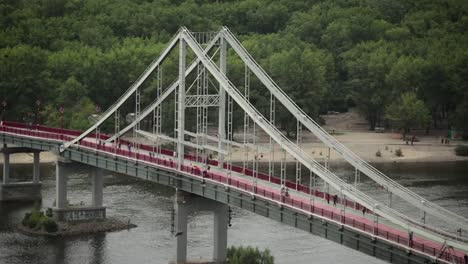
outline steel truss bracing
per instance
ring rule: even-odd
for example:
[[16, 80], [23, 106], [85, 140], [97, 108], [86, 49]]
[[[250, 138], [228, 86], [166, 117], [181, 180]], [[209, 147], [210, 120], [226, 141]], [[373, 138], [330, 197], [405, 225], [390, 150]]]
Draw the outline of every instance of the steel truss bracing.
[[[269, 181], [271, 181], [271, 177], [274, 175], [274, 162], [275, 158], [274, 154], [275, 152], [274, 141], [271, 136], [270, 138], [269, 136], [269, 148], [270, 146], [269, 152], [270, 150], [269, 157], [269, 161], [268, 165], [269, 171], [268, 173], [269, 177]], [[270, 93], [270, 122], [274, 127], [275, 125], [276, 112], [275, 105], [275, 98], [272, 93], [271, 95]]]
[[[247, 145], [250, 141], [250, 120], [249, 116], [245, 111], [244, 114], [244, 121], [243, 128], [244, 126], [243, 143]], [[244, 90], [244, 94], [245, 100], [249, 101], [250, 95], [250, 73], [249, 69], [245, 66], [245, 77]], [[249, 168], [249, 152], [248, 148], [245, 148], [244, 151], [243, 166], [244, 170]]]
[[[301, 168], [302, 166], [300, 162], [298, 161], [296, 161], [296, 191], [301, 183], [302, 179], [302, 172]], [[296, 143], [299, 147], [301, 145], [302, 141], [302, 124], [298, 121], [297, 122], [297, 126], [296, 139]]]
[[[153, 109], [153, 134], [158, 134], [158, 135], [162, 134], [162, 109], [161, 104], [160, 104]], [[162, 93], [162, 67], [158, 65], [157, 70], [157, 81], [156, 98], [158, 99], [161, 97]], [[153, 141], [153, 152], [157, 154], [159, 157], [160, 153], [160, 138], [158, 137], [157, 139]], [[156, 148], [157, 145], [157, 150]]]
[[[226, 147], [223, 141], [228, 136], [228, 140], [232, 142], [232, 100], [228, 102], [227, 111], [228, 118], [227, 122], [228, 134], [226, 136], [226, 94], [224, 89], [220, 85], [219, 90], [219, 100], [218, 123], [218, 135], [219, 139], [218, 148], [224, 150]], [[227, 44], [223, 37], [220, 40], [220, 46], [219, 67], [220, 71], [227, 76]], [[224, 160], [225, 158], [223, 154], [218, 154], [218, 163], [220, 168], [224, 168]], [[232, 159], [232, 155], [230, 155], [230, 160]], [[233, 161], [229, 160], [229, 164]], [[228, 146], [229, 149], [233, 146]]]
[[[197, 113], [196, 122], [196, 134], [198, 135], [202, 133], [202, 104], [197, 104], [196, 109]], [[201, 96], [202, 92], [202, 77], [201, 79], [202, 73], [202, 66], [199, 64], [197, 67], [197, 76], [196, 83], [197, 85], [196, 96]], [[201, 146], [201, 137], [196, 136], [196, 143]], [[196, 153], [197, 160], [201, 157], [201, 153], [199, 149], [198, 150], [197, 148]]]
[[[219, 117], [217, 147], [210, 147], [218, 152], [218, 158], [223, 161], [224, 155], [228, 155], [227, 165], [232, 164], [232, 146], [241, 146], [244, 150], [243, 169], [249, 168], [248, 148], [253, 149], [255, 153], [253, 160], [254, 180], [257, 175], [259, 154], [256, 136], [258, 129], [262, 129], [270, 138], [270, 159], [273, 155], [274, 144], [278, 144], [281, 150], [281, 184], [285, 184], [286, 174], [286, 155], [290, 156], [296, 160], [296, 183], [301, 183], [302, 166], [310, 171], [309, 182], [312, 193], [316, 187], [316, 177], [320, 177], [329, 186], [339, 191], [340, 198], [349, 198], [373, 210], [380, 216], [411, 231], [421, 234], [436, 241], [447, 239], [427, 230], [416, 221], [367, 195], [358, 189], [359, 176], [361, 172], [394, 194], [428, 213], [468, 231], [468, 223], [466, 219], [428, 201], [393, 181], [361, 159], [331, 136], [316, 123], [289, 98], [253, 59], [229, 30], [224, 28], [214, 36], [203, 50], [200, 44], [186, 28], [181, 28], [163, 52], [113, 106], [104, 112], [96, 123], [80, 136], [62, 146], [62, 151], [85, 137], [100, 126], [110, 115], [118, 111], [119, 107], [133, 94], [155, 68], [159, 68], [161, 63], [175, 46], [179, 43], [179, 78], [157, 97], [155, 101], [142, 111], [138, 111], [135, 120], [123, 129], [116, 129], [116, 134], [106, 141], [114, 141], [132, 128], [139, 134], [156, 140], [165, 137], [155, 128], [152, 133], [142, 132], [137, 124], [163, 102], [173, 91], [176, 99], [176, 117], [175, 138], [170, 139], [176, 144], [179, 167], [183, 162], [184, 146], [192, 146], [201, 150], [204, 164], [206, 164], [209, 137], [207, 129], [209, 105], [205, 104], [203, 99], [192, 99], [204, 102], [194, 104], [197, 109], [197, 128], [196, 137], [201, 139], [201, 142], [193, 143], [185, 141], [184, 136], [189, 134], [185, 131], [184, 122], [187, 102], [185, 78], [197, 67], [200, 80], [197, 84], [197, 96], [208, 96], [208, 86], [210, 77], [219, 84], [219, 93], [218, 97]], [[301, 147], [303, 127], [311, 132], [331, 149], [340, 155], [357, 169], [354, 185], [348, 184], [306, 153]], [[228, 44], [245, 64], [245, 73], [244, 94], [227, 78], [226, 70], [225, 49]], [[249, 100], [251, 73], [271, 92], [270, 105], [270, 116], [269, 120], [262, 115]], [[297, 139], [294, 143], [275, 127], [275, 105], [279, 101], [297, 120]], [[244, 133], [243, 144], [233, 141], [233, 102], [235, 102], [244, 113]], [[219, 43], [222, 48], [219, 68], [208, 54]], [[187, 69], [185, 65], [186, 49], [190, 49], [196, 56], [195, 60]], [[271, 160], [269, 164], [270, 175], [275, 171]], [[253, 135], [250, 135], [250, 119], [253, 125]], [[449, 244], [460, 246], [457, 241], [450, 240]]]
[[185, 107], [219, 107], [220, 105], [220, 96], [218, 95], [213, 95], [207, 94], [209, 95], [188, 95], [186, 96]]

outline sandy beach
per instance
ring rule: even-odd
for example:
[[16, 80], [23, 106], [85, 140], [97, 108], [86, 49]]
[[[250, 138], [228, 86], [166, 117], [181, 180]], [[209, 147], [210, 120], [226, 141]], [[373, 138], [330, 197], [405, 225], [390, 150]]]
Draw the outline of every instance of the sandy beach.
[[[468, 157], [464, 157], [456, 156], [454, 150], [458, 144], [468, 145], [468, 142], [458, 141], [452, 141], [448, 144], [441, 144], [441, 138], [445, 133], [442, 131], [431, 131], [430, 135], [425, 135], [424, 131], [415, 131], [418, 141], [411, 145], [402, 140], [400, 134], [395, 131], [391, 131], [384, 133], [378, 133], [368, 130], [368, 122], [354, 110], [345, 113], [326, 115], [322, 116], [326, 122], [323, 128], [333, 135], [336, 139], [367, 162], [377, 163], [394, 162], [438, 162], [461, 161], [468, 161]], [[328, 158], [334, 162], [345, 161], [337, 152], [331, 150], [322, 143], [310, 132], [304, 129], [301, 147], [307, 154], [320, 162]], [[259, 153], [260, 161], [267, 162], [272, 154], [269, 143], [269, 137], [264, 133], [258, 133], [257, 139], [264, 147], [259, 149]], [[245, 150], [235, 149], [232, 157], [234, 162], [243, 160]], [[282, 156], [282, 151], [277, 144], [273, 151], [274, 160], [280, 160]], [[394, 154], [397, 149], [401, 149], [403, 156], [399, 157]], [[254, 151], [250, 151], [249, 156], [251, 160], [256, 155]], [[295, 160], [290, 156], [286, 154], [286, 160], [291, 161]], [[237, 135], [238, 138], [242, 138], [242, 135]], [[380, 157], [375, 154], [379, 151]], [[296, 142], [292, 138], [291, 141]]]
[[[335, 138], [359, 156], [366, 161], [374, 163], [383, 162], [439, 162], [468, 160], [468, 157], [455, 156], [454, 148], [463, 142], [452, 142], [449, 144], [441, 144], [438, 137], [428, 137], [420, 138], [420, 142], [415, 142], [413, 146], [399, 139], [399, 134], [388, 133], [356, 132], [350, 132], [335, 136]], [[324, 144], [309, 136], [301, 145], [302, 149], [309, 155], [320, 162], [329, 157], [330, 160], [335, 162], [344, 161], [342, 157], [336, 152], [330, 149]], [[263, 141], [262, 146], [258, 149], [260, 161], [268, 161], [272, 155], [274, 160], [280, 160], [283, 152], [277, 144], [272, 152], [269, 148], [269, 143]], [[242, 161], [245, 154], [244, 150], [239, 149], [235, 149], [232, 157], [233, 161]], [[396, 149], [401, 149], [403, 156], [399, 157], [395, 154]], [[250, 160], [256, 155], [255, 151], [249, 151]], [[286, 155], [286, 161], [294, 161], [290, 155]], [[379, 151], [380, 157], [375, 154]]]

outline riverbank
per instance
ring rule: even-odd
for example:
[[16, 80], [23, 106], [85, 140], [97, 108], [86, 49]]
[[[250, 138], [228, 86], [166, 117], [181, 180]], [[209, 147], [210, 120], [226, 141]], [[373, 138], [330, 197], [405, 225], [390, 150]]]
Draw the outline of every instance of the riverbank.
[[124, 220], [118, 219], [114, 217], [107, 217], [106, 219], [97, 221], [88, 221], [66, 222], [57, 222], [58, 227], [58, 231], [50, 233], [44, 230], [34, 230], [22, 225], [21, 222], [16, 228], [21, 232], [28, 235], [53, 237], [70, 236], [78, 235], [91, 234], [102, 232], [111, 232], [130, 229], [136, 227], [136, 225], [129, 222], [129, 220]]

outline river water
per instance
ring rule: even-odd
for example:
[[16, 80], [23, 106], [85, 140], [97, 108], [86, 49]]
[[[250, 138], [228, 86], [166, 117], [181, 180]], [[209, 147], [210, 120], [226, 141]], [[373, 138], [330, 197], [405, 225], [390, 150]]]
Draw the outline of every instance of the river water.
[[[25, 212], [31, 209], [32, 204], [0, 203], [0, 263], [16, 264], [29, 263], [136, 263], [167, 263], [172, 260], [175, 252], [175, 240], [170, 232], [173, 189], [126, 176], [108, 174], [105, 178], [104, 200], [108, 215], [129, 219], [139, 227], [117, 232], [62, 238], [47, 238], [26, 236], [15, 231], [15, 227], [21, 220]], [[321, 238], [248, 212], [233, 207], [233, 225], [228, 232], [228, 245], [249, 245], [263, 249], [269, 248], [275, 258], [275, 263], [306, 263], [329, 264], [331, 260], [335, 263], [384, 263], [384, 262]], [[429, 199], [468, 218], [468, 163], [454, 162], [452, 163], [421, 163], [376, 165], [376, 166], [398, 182]], [[212, 216], [207, 213], [200, 213], [189, 217], [189, 259], [199, 259], [211, 256], [212, 246]], [[91, 203], [90, 186], [90, 177], [84, 168], [69, 177], [68, 194], [70, 203], [78, 203], [82, 201], [86, 204]], [[42, 185], [43, 207], [52, 207], [55, 193], [55, 171], [53, 165], [41, 165]], [[15, 164], [12, 168], [12, 178], [30, 177], [32, 173], [32, 166]], [[355, 173], [348, 167], [336, 166], [335, 171], [345, 178]]]

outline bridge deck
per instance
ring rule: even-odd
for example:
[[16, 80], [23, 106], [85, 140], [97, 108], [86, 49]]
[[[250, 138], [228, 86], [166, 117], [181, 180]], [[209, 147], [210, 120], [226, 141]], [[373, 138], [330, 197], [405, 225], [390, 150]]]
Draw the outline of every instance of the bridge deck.
[[[380, 218], [377, 223], [372, 220], [374, 216], [371, 211], [366, 209], [367, 216], [362, 214], [362, 206], [351, 201], [338, 199], [336, 207], [325, 202], [328, 194], [314, 190], [314, 200], [307, 195], [310, 190], [304, 186], [300, 186], [297, 191], [290, 188], [288, 197], [282, 195], [276, 178], [263, 175], [258, 176], [257, 185], [254, 184], [251, 171], [244, 171], [238, 167], [233, 167], [233, 171], [229, 177], [226, 171], [216, 167], [217, 161], [210, 161], [212, 169], [205, 174], [200, 168], [202, 164], [194, 156], [186, 155], [186, 159], [181, 169], [182, 173], [204, 180], [217, 182], [235, 188], [241, 189], [256, 196], [273, 201], [282, 206], [288, 206], [305, 213], [321, 217], [348, 227], [360, 230], [369, 234], [401, 245], [423, 253], [456, 263], [464, 263], [464, 257], [466, 253], [460, 250], [454, 250], [450, 251], [444, 250], [442, 244], [421, 236], [414, 235], [412, 241], [408, 241], [408, 234], [406, 230], [398, 227]], [[108, 138], [104, 135], [93, 135], [80, 141], [80, 147], [92, 149], [109, 155], [120, 156], [137, 161], [150, 163], [156, 166], [176, 170], [178, 165], [172, 160], [173, 152], [166, 150], [156, 150], [150, 145], [140, 145], [138, 149], [126, 146], [129, 142], [124, 140], [120, 146], [113, 144], [105, 144], [103, 140]], [[58, 143], [70, 140], [81, 132], [39, 126], [29, 127], [23, 124], [5, 123], [0, 128], [0, 133], [6, 133], [36, 138], [40, 140], [52, 140]], [[346, 209], [342, 210], [342, 204], [346, 204]]]

